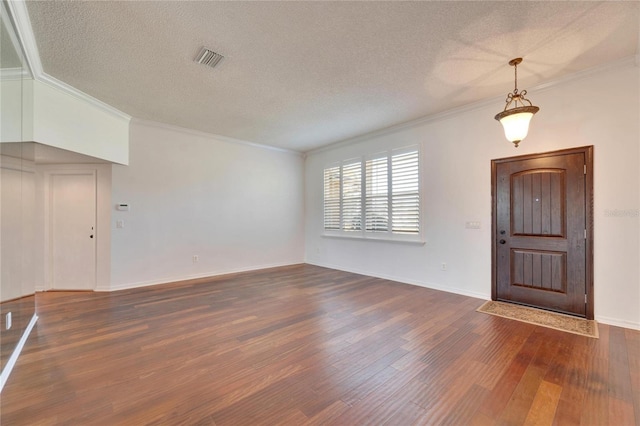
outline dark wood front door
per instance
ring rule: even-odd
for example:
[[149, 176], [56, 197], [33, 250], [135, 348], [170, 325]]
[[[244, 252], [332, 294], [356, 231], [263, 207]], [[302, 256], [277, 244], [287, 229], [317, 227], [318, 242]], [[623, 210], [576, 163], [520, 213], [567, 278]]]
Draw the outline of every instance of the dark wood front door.
[[493, 245], [492, 249], [493, 271], [492, 299], [518, 303], [589, 318], [593, 319], [592, 252], [592, 158], [593, 146], [553, 152], [502, 159], [492, 161], [493, 231]]

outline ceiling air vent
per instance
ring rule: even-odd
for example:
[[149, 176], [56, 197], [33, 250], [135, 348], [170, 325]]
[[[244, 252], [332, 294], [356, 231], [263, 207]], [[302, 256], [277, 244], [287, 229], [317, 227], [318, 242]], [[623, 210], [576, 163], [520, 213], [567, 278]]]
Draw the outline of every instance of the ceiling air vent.
[[203, 47], [202, 49], [194, 61], [201, 64], [206, 65], [213, 68], [225, 57], [213, 51]]

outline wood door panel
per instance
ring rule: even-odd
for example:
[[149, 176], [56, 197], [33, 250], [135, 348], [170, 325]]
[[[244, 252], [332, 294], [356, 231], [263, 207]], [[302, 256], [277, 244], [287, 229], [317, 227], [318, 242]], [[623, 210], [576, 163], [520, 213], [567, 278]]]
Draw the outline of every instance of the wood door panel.
[[564, 219], [566, 210], [564, 191], [566, 184], [565, 171], [561, 169], [528, 170], [512, 174], [511, 179], [511, 231], [513, 235], [565, 237], [565, 223]]
[[510, 301], [592, 318], [592, 304], [587, 305], [588, 293], [592, 295], [592, 256], [587, 249], [590, 242], [587, 237], [592, 206], [589, 202], [593, 187], [587, 187], [587, 182], [592, 182], [592, 175], [587, 176], [587, 170], [591, 170], [591, 147], [533, 155], [492, 161], [493, 228], [494, 238], [492, 247], [493, 273], [492, 299]]
[[539, 252], [532, 250], [524, 250], [512, 249], [511, 257], [512, 285], [531, 288], [535, 288], [541, 290], [566, 293], [566, 278], [567, 274], [566, 259], [566, 253], [560, 252]]

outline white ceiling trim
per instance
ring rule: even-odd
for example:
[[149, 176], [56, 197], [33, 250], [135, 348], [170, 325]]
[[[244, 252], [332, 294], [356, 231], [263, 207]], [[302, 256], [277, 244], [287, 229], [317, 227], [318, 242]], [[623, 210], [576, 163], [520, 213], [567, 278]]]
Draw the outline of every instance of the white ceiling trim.
[[[216, 134], [219, 128], [215, 127], [201, 131], [192, 130], [188, 128], [157, 123], [165, 128], [210, 138], [259, 147], [297, 153], [303, 152], [310, 153], [315, 153], [345, 145], [355, 143], [375, 137], [452, 116], [480, 108], [487, 108], [490, 104], [500, 108], [505, 98], [501, 95], [481, 100], [441, 112], [420, 117], [419, 118], [337, 141], [327, 146], [306, 150], [279, 148], [259, 143], [260, 140], [266, 140], [264, 130], [246, 138], [258, 142], [250, 142]], [[26, 0], [8, 0], [7, 3], [16, 22], [17, 30], [22, 41], [29, 66], [32, 70], [34, 77], [38, 80], [92, 104], [103, 110], [121, 117], [131, 120], [131, 116], [126, 114], [119, 110], [43, 72], [42, 66], [28, 12]], [[628, 58], [579, 72], [535, 87], [529, 87], [530, 91], [541, 91], [559, 84], [578, 78], [589, 75], [595, 72], [625, 63]], [[637, 66], [640, 56], [640, 47], [636, 46], [636, 54], [634, 58]], [[509, 90], [506, 86], [504, 93]], [[303, 137], [298, 136], [301, 141]]]
[[39, 73], [39, 77], [37, 73], [35, 79], [41, 82], [58, 89], [98, 108], [118, 118], [129, 121], [133, 118], [129, 115], [87, 94], [43, 72]]
[[299, 151], [262, 144], [210, 133], [173, 125], [149, 120], [137, 119], [139, 118], [132, 118], [132, 123], [143, 125], [147, 127], [152, 127], [184, 134], [222, 142], [244, 145], [267, 150], [293, 154], [299, 156], [303, 156], [303, 154]]
[[[24, 48], [27, 62], [35, 79], [67, 93], [79, 99], [89, 103], [113, 115], [130, 121], [133, 119], [138, 123], [151, 127], [160, 128], [189, 135], [231, 143], [245, 145], [278, 152], [284, 152], [302, 156], [299, 151], [291, 150], [232, 138], [220, 135], [208, 133], [182, 127], [147, 120], [135, 119], [129, 115], [69, 85], [49, 75], [43, 71], [39, 53], [32, 28], [26, 5], [24, 0], [7, 1], [11, 14], [15, 20], [16, 30]], [[15, 77], [13, 72], [10, 77]]]
[[29, 71], [19, 67], [14, 68], [4, 68], [0, 69], [0, 81], [17, 80], [22, 80], [30, 77]]
[[[492, 105], [496, 105], [496, 111], [504, 106], [504, 96], [499, 96], [486, 99], [438, 113], [426, 116], [378, 130], [360, 135], [312, 150], [305, 152], [305, 155], [310, 155], [330, 150], [360, 142], [373, 138], [382, 136], [399, 131], [415, 127], [424, 124], [442, 120], [463, 113], [480, 109]], [[571, 74], [560, 78], [527, 88], [527, 92], [542, 92], [554, 87], [594, 75], [600, 73], [630, 65], [640, 66], [640, 54], [624, 58]], [[510, 91], [509, 87], [505, 87], [505, 93]]]
[[40, 61], [38, 50], [34, 35], [32, 29], [28, 13], [24, 1], [21, 0], [17, 1], [6, 1], [9, 11], [15, 22], [15, 30], [22, 45], [24, 54], [25, 54], [27, 63], [33, 75], [36, 70], [42, 73], [42, 65]]
[[28, 65], [35, 80], [39, 81], [73, 96], [98, 108], [121, 119], [131, 120], [131, 116], [65, 83], [51, 76], [44, 72], [32, 27], [26, 5], [25, 0], [11, 0], [7, 2], [11, 14], [14, 20], [18, 37], [22, 44]]
[[[4, 1], [0, 5], [0, 9], [2, 10], [2, 14], [1, 18], [4, 26], [9, 29], [14, 27], [9, 11]], [[8, 30], [8, 35], [15, 51], [20, 57], [23, 50], [22, 49], [19, 39], [14, 31]]]

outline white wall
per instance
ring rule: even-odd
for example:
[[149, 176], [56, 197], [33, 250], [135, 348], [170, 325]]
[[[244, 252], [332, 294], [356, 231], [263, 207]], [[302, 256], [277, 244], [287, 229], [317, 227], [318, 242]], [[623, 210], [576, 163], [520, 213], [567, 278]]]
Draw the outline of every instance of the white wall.
[[35, 192], [35, 175], [33, 163], [22, 159], [0, 155], [0, 287], [0, 301], [5, 301], [33, 294], [35, 290], [36, 270], [38, 266], [34, 260], [37, 242], [36, 234], [34, 230], [36, 197]]
[[[33, 135], [33, 80], [29, 78], [6, 78], [0, 74], [0, 143], [7, 142], [19, 142], [31, 140]], [[22, 77], [22, 74], [17, 74], [16, 77]]]
[[22, 141], [22, 79], [0, 79], [0, 142], [18, 142]]
[[[639, 68], [632, 60], [617, 66], [543, 89], [529, 91], [529, 98], [542, 109], [533, 119], [529, 135], [517, 149], [505, 140], [501, 127], [492, 117], [504, 107], [501, 101], [388, 133], [363, 139], [355, 143], [313, 153], [306, 158], [306, 262], [489, 299], [491, 290], [491, 194], [490, 159], [582, 146], [594, 145], [594, 248], [595, 316], [599, 321], [640, 329], [639, 220], [637, 214], [640, 194], [639, 157]], [[360, 154], [375, 152], [381, 148], [398, 147], [421, 142], [425, 211], [425, 246], [322, 237], [323, 197], [322, 169], [328, 163]], [[465, 229], [465, 221], [481, 221], [481, 229]], [[628, 212], [619, 216], [605, 215], [612, 210]], [[441, 263], [447, 263], [447, 271], [440, 270]]]
[[[133, 121], [131, 125], [129, 167], [113, 165], [112, 203], [130, 203], [130, 212], [112, 210], [112, 289], [124, 288], [303, 262], [304, 166], [301, 155], [234, 142], [208, 135], [153, 123]], [[124, 220], [124, 228], [115, 228], [118, 220]], [[192, 261], [192, 255], [200, 256], [197, 264]]]
[[121, 164], [128, 164], [129, 117], [119, 113], [92, 100], [87, 96], [77, 91], [77, 96], [46, 83], [34, 79], [32, 83], [33, 99], [33, 135], [23, 135], [23, 140], [33, 141], [106, 160]]

